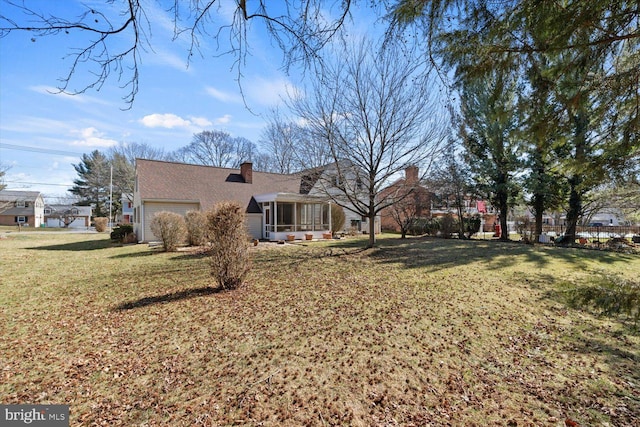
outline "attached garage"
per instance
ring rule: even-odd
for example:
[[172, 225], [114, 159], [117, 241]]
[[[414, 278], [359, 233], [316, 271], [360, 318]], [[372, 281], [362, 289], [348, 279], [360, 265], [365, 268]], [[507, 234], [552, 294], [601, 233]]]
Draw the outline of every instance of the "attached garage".
[[200, 203], [196, 201], [146, 201], [141, 206], [141, 214], [144, 219], [144, 228], [141, 235], [137, 233], [140, 241], [156, 241], [158, 240], [153, 234], [151, 230], [151, 223], [155, 214], [163, 211], [167, 211], [179, 214], [183, 216], [189, 211], [194, 210], [200, 210]]

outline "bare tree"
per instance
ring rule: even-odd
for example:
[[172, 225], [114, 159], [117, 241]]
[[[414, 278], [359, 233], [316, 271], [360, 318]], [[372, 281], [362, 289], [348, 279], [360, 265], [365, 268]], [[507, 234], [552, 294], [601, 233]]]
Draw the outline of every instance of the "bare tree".
[[296, 170], [295, 151], [296, 146], [300, 141], [300, 133], [303, 129], [294, 122], [287, 122], [283, 121], [278, 112], [273, 111], [268, 123], [261, 135], [260, 144], [270, 158], [270, 171], [277, 173], [287, 174]]
[[437, 102], [437, 89], [432, 82], [424, 62], [417, 61], [413, 50], [393, 41], [378, 47], [367, 40], [356, 44], [342, 44], [334, 62], [325, 64], [322, 75], [312, 85], [305, 96], [297, 98], [290, 103], [295, 112], [305, 121], [314, 140], [321, 141], [328, 147], [335, 167], [334, 176], [320, 183], [334, 202], [368, 219], [369, 247], [375, 246], [375, 218], [380, 211], [396, 201], [392, 198], [379, 197], [381, 189], [388, 185], [394, 176], [410, 165], [420, 165], [425, 172], [442, 144], [445, 133], [445, 121]]
[[165, 152], [164, 148], [160, 147], [154, 147], [146, 143], [129, 142], [125, 143], [122, 143], [110, 149], [109, 153], [109, 157], [113, 157], [116, 153], [125, 158], [128, 163], [135, 166], [135, 160], [138, 158], [154, 160], [170, 160], [171, 156], [169, 153]]
[[270, 160], [270, 171], [286, 174], [318, 167], [325, 165], [331, 161], [331, 157], [328, 146], [321, 140], [314, 139], [312, 132], [299, 121], [282, 116], [278, 110], [271, 112], [267, 126], [264, 130], [260, 142], [261, 146]]
[[395, 223], [400, 228], [401, 238], [405, 239], [407, 234], [417, 222], [419, 218], [423, 217], [428, 211], [430, 198], [427, 190], [418, 183], [394, 187], [393, 193], [387, 196], [388, 201], [393, 202], [388, 209], [384, 211], [388, 214]]
[[52, 211], [48, 216], [51, 218], [57, 219], [62, 228], [68, 228], [79, 216], [78, 214], [79, 212], [77, 208], [70, 207], [66, 208]]
[[452, 203], [456, 211], [457, 217], [458, 235], [460, 239], [466, 238], [465, 210], [465, 200], [473, 191], [469, 167], [464, 164], [457, 150], [455, 141], [449, 141], [448, 148], [443, 157], [438, 163], [438, 167], [434, 170], [429, 179], [429, 187], [439, 194], [438, 196]]
[[234, 138], [229, 133], [217, 130], [211, 131], [203, 131], [194, 135], [191, 143], [177, 151], [174, 157], [182, 161], [190, 163], [221, 167], [237, 168], [242, 162], [251, 161], [256, 152], [256, 148], [254, 143], [245, 138], [239, 137]]
[[[130, 108], [139, 90], [139, 64], [144, 54], [153, 52], [151, 40], [154, 32], [153, 3], [136, 0], [112, 0], [99, 4], [82, 5], [73, 16], [58, 15], [56, 2], [46, 2], [35, 6], [22, 1], [4, 0], [0, 18], [0, 38], [15, 32], [29, 32], [34, 42], [41, 37], [63, 36], [71, 34], [84, 36], [82, 44], [69, 50], [71, 65], [68, 73], [60, 79], [59, 91], [73, 94], [83, 93], [90, 89], [99, 89], [113, 77], [126, 92], [123, 98]], [[286, 67], [298, 61], [308, 65], [318, 59], [320, 51], [341, 27], [349, 15], [352, 0], [313, 0], [272, 2], [236, 0], [231, 20], [222, 19], [224, 6], [222, 0], [188, 1], [173, 0], [167, 9], [173, 22], [173, 40], [185, 39], [190, 43], [185, 53], [185, 66], [194, 54], [202, 54], [201, 45], [210, 40], [220, 53], [229, 53], [236, 58], [235, 64], [239, 78], [249, 50], [248, 35], [252, 23], [261, 23], [274, 42], [283, 52], [283, 62]], [[79, 82], [81, 89], [74, 89], [75, 82]]]
[[[8, 167], [2, 164], [0, 164], [0, 191], [4, 190], [6, 188], [6, 184], [4, 182], [4, 177], [8, 168]], [[11, 202], [3, 201], [0, 200], [0, 212], [2, 212], [9, 208], [12, 204]]]

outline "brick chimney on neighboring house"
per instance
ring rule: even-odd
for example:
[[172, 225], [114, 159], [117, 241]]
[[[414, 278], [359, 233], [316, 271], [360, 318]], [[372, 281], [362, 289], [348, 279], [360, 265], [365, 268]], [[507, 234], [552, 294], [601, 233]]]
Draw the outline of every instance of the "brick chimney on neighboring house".
[[405, 170], [405, 183], [411, 185], [417, 184], [419, 180], [419, 168], [416, 166], [408, 166]]
[[251, 184], [252, 182], [252, 163], [250, 162], [245, 162], [240, 165], [240, 171], [241, 175], [244, 180], [245, 183]]

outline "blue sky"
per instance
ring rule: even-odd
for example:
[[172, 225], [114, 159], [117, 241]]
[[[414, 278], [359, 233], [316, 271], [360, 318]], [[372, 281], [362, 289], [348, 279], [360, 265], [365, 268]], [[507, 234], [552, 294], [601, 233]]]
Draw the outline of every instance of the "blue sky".
[[[139, 92], [130, 110], [122, 99], [127, 93], [113, 75], [99, 91], [91, 90], [79, 95], [55, 94], [58, 79], [65, 76], [70, 66], [68, 55], [70, 49], [83, 46], [87, 34], [75, 33], [32, 39], [33, 34], [18, 31], [0, 39], [0, 163], [9, 168], [4, 179], [8, 189], [38, 190], [50, 197], [63, 195], [77, 175], [71, 164], [79, 163], [80, 156], [96, 149], [105, 151], [117, 143], [137, 142], [171, 151], [188, 144], [193, 134], [205, 130], [217, 129], [258, 142], [268, 111], [276, 106], [282, 108], [282, 96], [304, 84], [295, 69], [287, 76], [282, 69], [282, 52], [272, 45], [272, 41], [258, 25], [252, 25], [247, 35], [251, 53], [246, 59], [241, 82], [244, 95], [244, 102], [237, 81], [237, 69], [233, 68], [234, 56], [217, 56], [215, 44], [208, 39], [202, 39], [202, 57], [195, 54], [187, 67], [188, 40], [182, 38], [171, 42], [173, 30], [171, 16], [150, 0], [146, 9], [151, 25], [150, 48], [141, 54]], [[52, 2], [48, 0], [32, 2], [35, 8], [72, 16], [76, 15], [80, 4], [88, 4], [69, 0]], [[353, 32], [371, 31], [374, 18], [366, 11], [352, 28]], [[223, 8], [217, 15], [222, 23], [228, 23], [232, 12]], [[79, 74], [74, 87], [80, 88], [87, 74]], [[96, 7], [104, 8], [105, 2], [95, 0]], [[6, 5], [1, 5], [3, 14], [7, 13]]]

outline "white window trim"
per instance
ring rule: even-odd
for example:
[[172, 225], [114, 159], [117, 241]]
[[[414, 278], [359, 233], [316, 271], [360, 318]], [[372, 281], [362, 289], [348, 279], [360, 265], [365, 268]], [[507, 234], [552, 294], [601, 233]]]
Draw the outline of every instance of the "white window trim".
[[17, 222], [20, 223], [25, 223], [27, 222], [26, 217], [27, 216], [17, 216]]
[[16, 207], [19, 208], [24, 208], [26, 207], [25, 202], [26, 201], [16, 201]]

